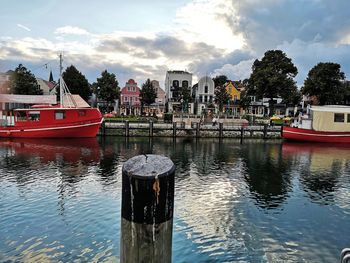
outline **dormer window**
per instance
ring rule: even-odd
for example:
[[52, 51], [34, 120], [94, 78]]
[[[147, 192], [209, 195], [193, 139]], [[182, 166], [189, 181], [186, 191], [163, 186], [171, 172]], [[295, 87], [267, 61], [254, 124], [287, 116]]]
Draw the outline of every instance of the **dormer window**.
[[205, 86], [204, 89], [204, 93], [208, 93], [208, 86]]

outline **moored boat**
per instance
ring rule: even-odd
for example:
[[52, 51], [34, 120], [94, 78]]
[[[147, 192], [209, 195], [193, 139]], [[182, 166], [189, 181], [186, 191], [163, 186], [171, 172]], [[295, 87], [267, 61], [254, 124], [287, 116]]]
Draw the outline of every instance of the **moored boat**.
[[310, 109], [310, 114], [306, 116], [300, 116], [298, 120], [289, 127], [285, 125], [282, 129], [282, 137], [288, 140], [311, 142], [334, 143], [350, 143], [350, 106], [326, 105], [328, 106], [312, 106]]
[[46, 96], [39, 95], [35, 96], [17, 95], [8, 95], [0, 94], [0, 101], [5, 102], [13, 102], [25, 104], [33, 104], [41, 101], [45, 104], [40, 104], [34, 105], [29, 108], [16, 109], [10, 112], [10, 117], [6, 116], [0, 123], [0, 137], [13, 138], [80, 138], [95, 137], [99, 129], [102, 122], [102, 116], [100, 112], [97, 108], [92, 108], [78, 95], [71, 95], [65, 83], [60, 73], [60, 104], [51, 103], [56, 101], [56, 95]]

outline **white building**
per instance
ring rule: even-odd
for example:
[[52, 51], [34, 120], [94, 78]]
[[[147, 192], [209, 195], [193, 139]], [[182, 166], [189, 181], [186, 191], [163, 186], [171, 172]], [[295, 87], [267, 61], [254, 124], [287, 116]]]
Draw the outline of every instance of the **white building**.
[[203, 76], [205, 77], [200, 78], [197, 88], [195, 91], [196, 110], [197, 114], [201, 114], [208, 110], [208, 106], [213, 105], [214, 101], [214, 95], [215, 85], [213, 80], [208, 76]]
[[[192, 74], [188, 72], [184, 71], [167, 71], [165, 81], [165, 88], [166, 96], [168, 104], [168, 111], [171, 112], [179, 112], [183, 111], [184, 107], [183, 102], [182, 93], [184, 89], [189, 89], [190, 94], [191, 93], [192, 81]], [[189, 112], [193, 111], [193, 109], [189, 109]]]

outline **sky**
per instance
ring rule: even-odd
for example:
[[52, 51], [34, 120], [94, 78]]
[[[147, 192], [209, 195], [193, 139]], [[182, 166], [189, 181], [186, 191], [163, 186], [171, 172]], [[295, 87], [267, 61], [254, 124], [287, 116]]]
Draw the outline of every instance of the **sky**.
[[279, 49], [285, 52], [299, 70], [295, 79], [300, 88], [310, 69], [320, 62], [330, 62], [339, 63], [346, 76], [350, 79], [350, 1], [346, 0], [150, 0], [101, 0], [97, 1], [79, 0], [33, 0], [29, 1], [11, 0], [0, 0], [0, 73], [14, 68], [21, 63], [38, 77], [48, 79], [50, 70], [58, 79], [59, 61], [58, 56], [62, 52], [64, 60], [63, 68], [73, 65], [93, 84], [104, 69], [116, 75], [120, 87], [124, 87], [127, 79], [134, 79], [140, 87], [148, 78], [158, 80], [163, 88], [166, 70], [185, 70], [193, 73], [193, 84], [201, 77], [208, 75], [212, 77], [225, 74], [230, 80], [242, 80], [249, 77], [253, 62], [257, 59], [261, 59], [266, 51]]

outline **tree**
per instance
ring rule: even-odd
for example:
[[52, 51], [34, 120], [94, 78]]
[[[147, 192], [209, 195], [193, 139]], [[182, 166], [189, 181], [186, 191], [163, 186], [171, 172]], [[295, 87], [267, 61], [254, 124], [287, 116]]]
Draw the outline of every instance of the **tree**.
[[304, 86], [302, 89], [302, 93], [309, 96], [316, 96], [320, 105], [331, 104], [338, 104], [342, 102], [346, 93], [346, 88], [342, 81], [345, 79], [345, 74], [340, 70], [341, 66], [336, 63], [329, 63], [319, 63], [310, 70], [306, 79], [304, 82]]
[[21, 64], [19, 64], [12, 75], [11, 82], [11, 93], [17, 94], [28, 95], [42, 95], [43, 93], [34, 75], [25, 67]]
[[227, 76], [224, 75], [220, 75], [213, 78], [213, 80], [215, 85], [214, 85], [215, 87], [220, 86], [224, 86], [224, 84], [228, 82], [228, 80]]
[[120, 90], [118, 81], [116, 79], [116, 75], [112, 73], [108, 73], [107, 70], [106, 70], [101, 73], [101, 77], [97, 78], [97, 82], [93, 84], [93, 87], [95, 87], [95, 91], [97, 95], [98, 98], [105, 101], [109, 104], [114, 102], [115, 100], [119, 98], [120, 94]]
[[148, 105], [148, 106], [153, 103], [154, 103], [157, 96], [157, 94], [151, 83], [150, 79], [147, 79], [145, 83], [142, 86], [142, 88], [140, 92], [140, 97], [141, 105]]
[[227, 92], [225, 84], [226, 84], [228, 80], [227, 76], [223, 75], [221, 75], [213, 78], [213, 79], [215, 86], [215, 92], [214, 90], [215, 97], [215, 101], [218, 105], [219, 107], [219, 111], [222, 112], [224, 104], [226, 104], [232, 99], [230, 94]]
[[69, 89], [72, 94], [78, 94], [87, 102], [92, 93], [88, 81], [83, 74], [76, 69], [72, 64], [71, 66], [67, 67], [65, 71], [66, 72], [63, 72], [62, 76]]
[[266, 52], [261, 60], [255, 60], [252, 67], [252, 72], [250, 76], [246, 81], [247, 85], [247, 94], [257, 96], [260, 100], [264, 97], [269, 98], [270, 116], [272, 116], [274, 112], [274, 102], [273, 98], [280, 97], [286, 101], [291, 97], [291, 93], [294, 93], [297, 89], [296, 82], [292, 79], [297, 75], [298, 71], [291, 59], [287, 57], [285, 53], [280, 50], [270, 50]]
[[215, 87], [215, 92], [214, 90], [215, 97], [215, 101], [218, 105], [219, 107], [219, 111], [222, 112], [224, 104], [228, 104], [228, 102], [232, 100], [231, 96], [227, 91], [225, 86], [223, 85]]

